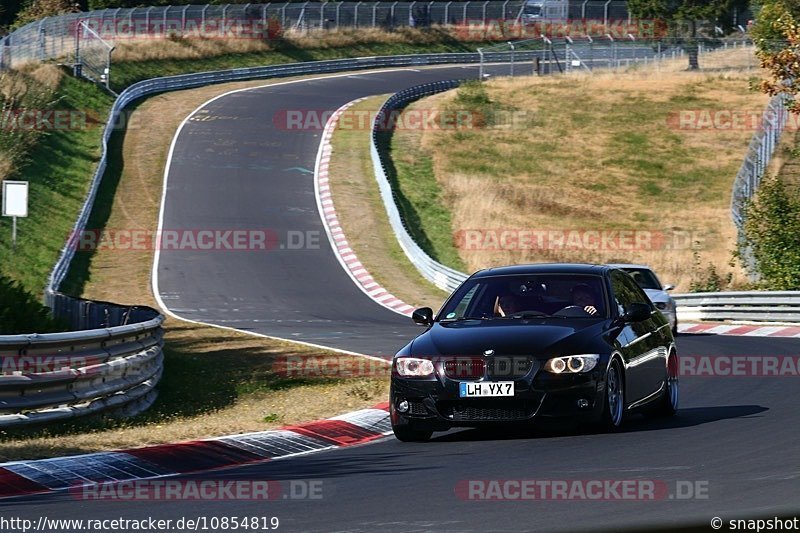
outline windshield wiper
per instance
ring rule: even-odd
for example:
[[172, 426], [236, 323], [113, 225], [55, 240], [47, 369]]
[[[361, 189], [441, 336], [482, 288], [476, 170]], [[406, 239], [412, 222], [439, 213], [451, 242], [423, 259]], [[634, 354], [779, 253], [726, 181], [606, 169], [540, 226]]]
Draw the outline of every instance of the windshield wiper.
[[531, 312], [513, 313], [504, 317], [497, 317], [500, 318], [504, 318], [525, 319], [534, 318], [549, 317], [548, 313], [539, 312], [535, 312], [529, 311]]

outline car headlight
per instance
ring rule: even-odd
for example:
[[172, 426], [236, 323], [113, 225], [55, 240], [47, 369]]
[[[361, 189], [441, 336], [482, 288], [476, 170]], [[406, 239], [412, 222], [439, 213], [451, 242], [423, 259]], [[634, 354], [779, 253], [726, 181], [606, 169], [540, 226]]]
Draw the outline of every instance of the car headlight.
[[409, 377], [424, 377], [433, 375], [434, 371], [434, 366], [431, 360], [411, 357], [401, 357], [395, 359], [395, 369], [400, 376]]
[[662, 311], [668, 310], [672, 310], [674, 305], [670, 302], [656, 302], [655, 304], [656, 308]]
[[591, 371], [596, 365], [600, 358], [599, 354], [582, 354], [552, 358], [545, 363], [544, 368], [547, 371], [555, 374], [568, 373], [583, 373]]

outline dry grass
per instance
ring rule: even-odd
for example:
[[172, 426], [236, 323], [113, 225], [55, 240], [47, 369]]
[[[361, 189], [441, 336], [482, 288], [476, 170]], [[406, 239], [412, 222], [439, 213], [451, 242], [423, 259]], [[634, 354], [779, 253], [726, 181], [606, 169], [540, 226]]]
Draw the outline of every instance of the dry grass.
[[442, 42], [447, 40], [462, 41], [464, 37], [451, 28], [442, 27], [425, 29], [405, 28], [391, 31], [375, 28], [329, 30], [321, 31], [307, 31], [287, 30], [280, 39], [270, 40], [231, 38], [224, 39], [204, 38], [150, 39], [145, 40], [135, 39], [128, 41], [119, 41], [114, 54], [114, 61], [129, 61], [206, 58], [230, 54], [237, 54], [272, 51], [278, 49], [328, 49], [349, 48], [367, 44], [413, 44], [422, 45]]
[[[338, 217], [350, 246], [357, 252], [357, 256], [377, 282], [386, 287], [390, 287], [390, 292], [408, 304], [418, 307], [427, 306], [438, 309], [448, 294], [426, 281], [408, 262], [393, 233], [377, 187], [369, 151], [371, 133], [369, 128], [348, 128], [337, 127], [332, 139], [333, 152], [329, 171], [331, 190]], [[372, 97], [349, 108], [354, 114], [363, 112], [376, 113], [388, 95]]]
[[[3, 436], [0, 460], [46, 457], [169, 442], [268, 429], [330, 416], [382, 402], [388, 395], [388, 380], [381, 377], [332, 379], [328, 378], [286, 379], [272, 370], [276, 357], [307, 355], [320, 358], [355, 359], [296, 344], [169, 319], [166, 323], [165, 372], [156, 404], [140, 418], [128, 422], [45, 429], [38, 432]], [[164, 166], [170, 142], [179, 123], [201, 103], [223, 92], [238, 88], [266, 85], [264, 81], [220, 85], [157, 96], [142, 103], [130, 118], [129, 127], [120, 148], [121, 165], [117, 184], [112, 170], [104, 197], [113, 198], [105, 229], [131, 228], [156, 229]], [[152, 250], [118, 252], [102, 248], [90, 257], [77, 258], [79, 267], [85, 269], [85, 282], [72, 278], [69, 283], [86, 298], [155, 306], [155, 301], [150, 291], [150, 278], [153, 256]]]
[[[731, 186], [753, 131], [746, 129], [706, 129], [691, 132], [677, 128], [674, 115], [682, 110], [709, 110], [762, 111], [768, 97], [748, 91], [748, 80], [758, 72], [724, 69], [724, 65], [750, 64], [749, 53], [721, 52], [710, 72], [684, 73], [685, 62], [602, 74], [520, 79], [497, 78], [484, 85], [491, 103], [480, 111], [523, 110], [527, 113], [510, 124], [464, 130], [425, 130], [420, 144], [433, 158], [434, 173], [451, 208], [454, 230], [482, 229], [543, 230], [646, 230], [677, 239], [671, 250], [659, 245], [652, 249], [628, 250], [549, 247], [524, 250], [459, 250], [470, 271], [501, 264], [550, 261], [639, 262], [652, 265], [664, 280], [676, 284], [681, 291], [688, 290], [695, 269], [692, 247], [681, 241], [690, 234], [702, 265], [713, 263], [718, 271], [727, 272], [736, 234], [729, 213]], [[459, 101], [456, 90], [415, 104], [427, 107], [462, 109], [466, 100]], [[744, 282], [744, 273], [737, 267], [733, 272], [735, 281]], [[708, 68], [708, 55], [700, 63]]]
[[[271, 367], [276, 359], [288, 356], [316, 356], [321, 361], [335, 357], [337, 362], [347, 357], [319, 355], [318, 351], [291, 343], [267, 340], [244, 334], [170, 320], [167, 324], [168, 340], [166, 369], [158, 401], [143, 417], [133, 422], [121, 422], [85, 427], [81, 432], [46, 429], [37, 434], [4, 438], [0, 450], [0, 461], [41, 458], [119, 449], [278, 428], [282, 426], [334, 416], [343, 412], [374, 406], [388, 397], [388, 379], [358, 378], [331, 380], [310, 378], [306, 380], [277, 379]], [[179, 372], [192, 372], [191, 380], [175, 374]]]

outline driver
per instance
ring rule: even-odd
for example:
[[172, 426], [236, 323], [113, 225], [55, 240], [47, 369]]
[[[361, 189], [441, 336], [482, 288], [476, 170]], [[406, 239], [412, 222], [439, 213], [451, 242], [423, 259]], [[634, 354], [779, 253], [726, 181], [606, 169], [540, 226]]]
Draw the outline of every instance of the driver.
[[496, 316], [505, 317], [521, 310], [521, 307], [519, 302], [515, 296], [511, 294], [505, 294], [496, 298], [494, 312]]
[[595, 315], [597, 312], [596, 304], [593, 292], [589, 286], [585, 284], [579, 284], [571, 289], [571, 296], [573, 305], [580, 307], [586, 312], [591, 315]]

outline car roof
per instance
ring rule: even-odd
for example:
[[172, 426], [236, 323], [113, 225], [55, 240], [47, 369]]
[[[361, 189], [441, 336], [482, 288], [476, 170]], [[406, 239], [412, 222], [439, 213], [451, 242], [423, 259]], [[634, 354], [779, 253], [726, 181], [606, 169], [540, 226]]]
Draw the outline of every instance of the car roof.
[[547, 274], [573, 274], [596, 275], [602, 275], [611, 268], [607, 265], [586, 264], [572, 263], [545, 263], [541, 264], [531, 264], [513, 265], [489, 268], [475, 273], [474, 277], [483, 277], [503, 275]]
[[615, 263], [613, 264], [608, 264], [607, 266], [614, 268], [622, 269], [626, 269], [633, 268], [639, 269], [654, 270], [650, 267], [645, 265], [635, 264], [619, 264]]

